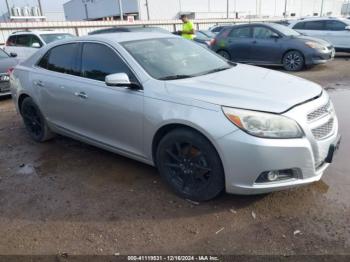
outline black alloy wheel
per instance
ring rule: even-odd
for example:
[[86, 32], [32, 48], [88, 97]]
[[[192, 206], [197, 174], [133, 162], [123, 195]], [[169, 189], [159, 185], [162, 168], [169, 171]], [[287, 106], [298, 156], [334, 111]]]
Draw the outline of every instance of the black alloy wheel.
[[158, 148], [157, 157], [157, 163], [161, 174], [170, 186], [174, 189], [176, 193], [185, 198], [196, 201], [205, 201], [215, 197], [224, 189], [224, 174], [220, 159], [216, 151], [209, 141], [200, 134], [188, 129], [180, 129], [172, 132], [167, 135], [162, 139]]

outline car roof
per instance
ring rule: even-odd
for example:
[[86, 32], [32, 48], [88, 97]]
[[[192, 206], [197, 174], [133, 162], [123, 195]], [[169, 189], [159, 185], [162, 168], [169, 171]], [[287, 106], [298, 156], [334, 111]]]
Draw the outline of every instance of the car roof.
[[302, 18], [295, 20], [290, 21], [290, 22], [289, 26], [293, 26], [298, 23], [302, 22], [315, 21], [324, 21], [335, 20], [344, 22], [348, 24], [350, 22], [347, 19], [335, 17], [305, 17], [307, 18]]
[[29, 30], [31, 31], [20, 31], [14, 32], [10, 35], [14, 35], [31, 34], [39, 35], [42, 34], [70, 34], [66, 32], [57, 31], [45, 30], [39, 30], [33, 31]]
[[68, 41], [79, 41], [100, 40], [106, 40], [112, 42], [118, 43], [130, 41], [145, 40], [149, 39], [166, 38], [179, 38], [179, 36], [177, 36], [170, 34], [147, 32], [118, 32], [114, 33], [110, 33], [102, 34], [90, 35], [77, 38]]

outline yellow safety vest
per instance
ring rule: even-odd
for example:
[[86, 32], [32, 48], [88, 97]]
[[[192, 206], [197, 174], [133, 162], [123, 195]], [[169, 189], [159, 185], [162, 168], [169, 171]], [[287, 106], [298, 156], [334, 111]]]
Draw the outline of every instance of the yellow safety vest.
[[[192, 22], [191, 21], [187, 21], [189, 22], [183, 23], [182, 31], [187, 32], [192, 31], [194, 28], [194, 26]], [[182, 37], [189, 40], [193, 40], [195, 36], [194, 34], [188, 34], [184, 33], [183, 32]]]

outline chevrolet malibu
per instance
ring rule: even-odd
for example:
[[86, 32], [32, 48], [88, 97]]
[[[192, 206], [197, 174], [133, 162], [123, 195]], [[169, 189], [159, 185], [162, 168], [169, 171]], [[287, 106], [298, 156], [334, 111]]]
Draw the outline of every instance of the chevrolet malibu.
[[161, 175], [170, 187], [180, 196], [196, 201], [204, 201], [214, 198], [223, 191], [236, 194], [258, 194], [285, 189], [318, 181], [331, 162], [339, 144], [338, 124], [336, 115], [328, 95], [320, 86], [308, 81], [282, 73], [246, 65], [230, 63], [216, 54], [190, 41], [171, 35], [152, 33], [121, 33], [90, 36], [53, 43], [41, 49], [34, 55], [13, 70], [10, 79], [14, 102], [28, 132], [35, 141], [42, 142], [52, 138], [54, 133], [65, 135], [157, 167]]

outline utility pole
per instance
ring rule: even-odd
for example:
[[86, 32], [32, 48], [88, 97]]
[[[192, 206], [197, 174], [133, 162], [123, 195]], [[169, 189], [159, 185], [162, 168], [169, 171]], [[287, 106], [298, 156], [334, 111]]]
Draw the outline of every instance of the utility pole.
[[284, 13], [284, 17], [287, 18], [287, 10], [288, 0], [285, 0], [285, 4]]
[[124, 21], [122, 20], [124, 20], [123, 13], [122, 0], [118, 0], [119, 4], [120, 18], [120, 20]]
[[6, 0], [6, 3], [8, 11], [8, 19], [10, 20], [11, 15], [11, 11], [9, 5], [8, 0]]
[[38, 0], [38, 4], [40, 12], [40, 16], [41, 16], [45, 15], [43, 13], [41, 2], [41, 0]]
[[148, 0], [146, 0], [145, 6], [146, 5], [147, 16], [147, 20], [150, 20], [150, 18], [149, 5]]
[[228, 20], [229, 16], [229, 0], [227, 0], [227, 11], [226, 9], [227, 13], [226, 16]]
[[322, 0], [321, 5], [321, 9], [320, 16], [323, 16], [324, 0]]

